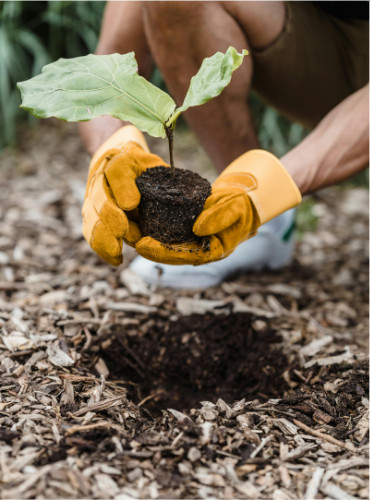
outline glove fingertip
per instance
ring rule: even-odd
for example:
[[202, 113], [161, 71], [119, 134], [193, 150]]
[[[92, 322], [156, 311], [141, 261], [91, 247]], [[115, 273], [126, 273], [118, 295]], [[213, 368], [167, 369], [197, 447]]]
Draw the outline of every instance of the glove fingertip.
[[138, 189], [134, 180], [128, 182], [125, 186], [120, 189], [112, 189], [114, 196], [118, 206], [123, 210], [131, 211], [139, 206], [141, 198], [141, 195]]
[[104, 174], [110, 188], [117, 204], [122, 210], [131, 210], [135, 208], [139, 205], [141, 196], [136, 184], [137, 173], [135, 169], [130, 163], [129, 158], [126, 158], [127, 155], [119, 155], [112, 159], [105, 169]]
[[122, 256], [118, 257], [114, 257], [108, 256], [105, 258], [104, 256], [100, 255], [100, 256], [104, 261], [113, 266], [118, 267], [123, 263], [123, 258]]
[[194, 223], [193, 230], [194, 234], [200, 237], [212, 235], [218, 233], [225, 228], [219, 224], [219, 218], [213, 216], [213, 214], [205, 214], [202, 216], [198, 217], [197, 221]]
[[160, 249], [161, 243], [156, 240], [150, 237], [143, 237], [135, 243], [135, 248], [139, 255], [149, 260], [156, 262], [160, 262], [161, 260], [159, 254], [161, 254]]
[[89, 242], [92, 249], [104, 260], [110, 264], [116, 266], [120, 265], [123, 261], [122, 250], [122, 240], [114, 237], [113, 235], [105, 226], [100, 220], [96, 225], [92, 234], [91, 238]]
[[142, 235], [138, 225], [134, 222], [129, 220], [128, 230], [127, 231], [124, 237], [125, 243], [126, 243], [130, 246], [135, 247], [138, 241], [142, 240]]
[[114, 236], [118, 238], [122, 238], [128, 231], [129, 225], [127, 218], [123, 211], [116, 206], [112, 202], [107, 201], [104, 205], [99, 214], [102, 221], [111, 231]]
[[148, 248], [155, 246], [161, 245], [161, 243], [153, 238], [148, 236], [143, 236], [145, 237], [142, 237], [136, 242], [135, 247], [138, 250], [140, 250]]

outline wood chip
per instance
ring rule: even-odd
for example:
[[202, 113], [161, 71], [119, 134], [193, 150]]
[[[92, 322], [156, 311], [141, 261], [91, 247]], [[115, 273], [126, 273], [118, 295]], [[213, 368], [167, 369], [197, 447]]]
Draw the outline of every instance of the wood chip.
[[95, 412], [104, 410], [118, 405], [124, 398], [125, 400], [125, 395], [121, 395], [121, 396], [114, 397], [103, 401], [91, 404], [81, 408], [74, 413], [75, 418], [76, 417], [81, 416], [87, 413], [88, 412]]
[[67, 354], [56, 344], [50, 344], [52, 345], [48, 345], [47, 350], [48, 360], [54, 365], [64, 367], [72, 366], [74, 364], [74, 360]]
[[325, 470], [319, 467], [316, 467], [313, 472], [312, 475], [311, 479], [308, 484], [307, 487], [304, 497], [305, 499], [310, 500], [316, 497], [317, 494], [320, 488], [320, 484]]
[[341, 500], [345, 499], [352, 500], [357, 500], [358, 497], [355, 497], [349, 494], [338, 486], [331, 482], [330, 482], [321, 486], [320, 490], [326, 495], [336, 500]]
[[309, 356], [311, 357], [317, 354], [323, 348], [328, 345], [333, 341], [333, 337], [329, 335], [326, 335], [318, 339], [315, 339], [300, 349], [300, 353], [304, 356]]
[[356, 451], [355, 447], [352, 444], [351, 446], [336, 439], [329, 435], [323, 433], [319, 431], [312, 429], [303, 423], [295, 419], [293, 419], [293, 421], [296, 425], [312, 435], [337, 446], [341, 448], [346, 449], [349, 451], [354, 452]]
[[335, 356], [331, 356], [323, 358], [314, 359], [310, 361], [305, 363], [304, 367], [309, 368], [315, 365], [324, 366], [328, 366], [334, 364], [339, 364], [345, 361], [349, 361], [354, 357], [350, 351], [350, 350], [349, 346], [345, 346], [345, 352], [342, 354]]

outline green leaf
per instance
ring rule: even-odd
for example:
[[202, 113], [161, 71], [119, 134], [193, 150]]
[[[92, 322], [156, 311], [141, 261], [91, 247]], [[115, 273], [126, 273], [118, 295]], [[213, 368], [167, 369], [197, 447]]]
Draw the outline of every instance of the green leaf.
[[190, 107], [197, 106], [205, 103], [219, 95], [230, 82], [233, 71], [237, 69], [243, 62], [244, 56], [248, 54], [248, 50], [242, 50], [242, 53], [238, 53], [234, 47], [229, 47], [226, 53], [218, 52], [212, 56], [204, 60], [197, 74], [192, 77], [190, 85], [182, 106], [176, 110], [167, 123], [167, 127], [175, 123], [179, 115]]
[[86, 121], [95, 117], [108, 114], [119, 119], [129, 121], [141, 130], [157, 137], [165, 137], [165, 123], [175, 110], [176, 105], [171, 97], [137, 74], [138, 69], [134, 52], [122, 55], [117, 54], [97, 56], [92, 54], [72, 59], [61, 59], [44, 67], [41, 74], [27, 81], [18, 83], [18, 87], [22, 94], [22, 107], [38, 118], [45, 118], [53, 116], [68, 121]]

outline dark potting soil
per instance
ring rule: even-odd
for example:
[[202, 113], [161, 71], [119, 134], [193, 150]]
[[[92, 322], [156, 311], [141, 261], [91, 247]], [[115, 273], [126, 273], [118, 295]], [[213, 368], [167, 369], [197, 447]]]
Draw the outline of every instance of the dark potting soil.
[[110, 371], [110, 379], [130, 381], [128, 398], [137, 403], [148, 396], [155, 394], [145, 405], [154, 415], [167, 408], [182, 410], [198, 407], [200, 401], [207, 400], [214, 402], [220, 397], [230, 404], [243, 398], [252, 399], [257, 398], [264, 399], [280, 397], [288, 386], [282, 376], [287, 367], [287, 361], [277, 345], [282, 339], [268, 327], [265, 331], [256, 332], [253, 328], [253, 316], [244, 312], [226, 315], [193, 315], [182, 317], [175, 321], [170, 321], [167, 326], [155, 324], [143, 335], [127, 336], [124, 331], [116, 330], [100, 340], [100, 354]]
[[177, 168], [172, 175], [170, 168], [159, 166], [149, 169], [136, 179], [136, 183], [141, 194], [141, 200], [139, 208], [139, 226], [143, 236], [150, 236], [166, 244], [191, 242], [197, 238], [192, 231], [195, 220], [201, 212], [207, 198], [211, 193], [211, 186], [209, 182], [194, 172]]

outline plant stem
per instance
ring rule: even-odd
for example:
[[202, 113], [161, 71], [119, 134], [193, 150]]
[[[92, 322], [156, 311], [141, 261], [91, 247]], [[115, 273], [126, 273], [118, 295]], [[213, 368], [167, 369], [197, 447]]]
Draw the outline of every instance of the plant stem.
[[168, 140], [169, 144], [169, 152], [170, 160], [171, 174], [173, 177], [175, 169], [173, 154], [173, 128], [171, 127], [165, 127]]

